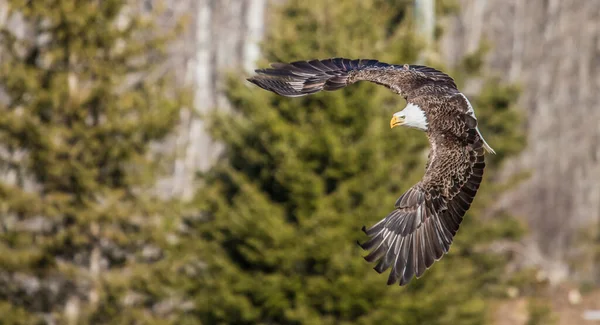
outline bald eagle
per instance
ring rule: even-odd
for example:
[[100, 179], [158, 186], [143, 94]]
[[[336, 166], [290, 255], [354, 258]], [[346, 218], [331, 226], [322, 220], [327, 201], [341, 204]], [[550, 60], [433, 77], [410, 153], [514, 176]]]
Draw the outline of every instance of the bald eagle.
[[264, 89], [286, 97], [306, 96], [323, 90], [330, 91], [339, 89], [359, 81], [369, 81], [386, 87], [395, 93], [404, 97], [407, 103], [405, 108], [393, 114], [389, 127], [404, 126], [419, 129], [426, 133], [431, 147], [423, 178], [399, 197], [392, 212], [370, 228], [363, 230], [369, 238], [359, 246], [370, 253], [364, 257], [368, 262], [378, 262], [374, 268], [377, 272], [382, 273], [391, 267], [387, 283], [405, 285], [415, 276], [419, 278], [432, 264], [448, 252], [454, 237], [479, 188], [485, 166], [484, 151], [495, 153], [481, 135], [473, 108], [466, 96], [458, 90], [454, 80], [446, 74], [433, 68], [419, 65], [393, 65], [369, 59], [355, 59], [334, 58], [323, 60], [301, 61], [290, 63], [273, 63], [270, 68], [256, 70], [256, 75], [247, 80]]

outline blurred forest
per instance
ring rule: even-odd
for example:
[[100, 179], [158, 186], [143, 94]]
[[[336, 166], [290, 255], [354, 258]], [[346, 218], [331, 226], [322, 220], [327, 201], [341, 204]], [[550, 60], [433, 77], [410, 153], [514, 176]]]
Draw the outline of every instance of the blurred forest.
[[599, 283], [600, 273], [597, 254], [599, 234], [598, 222], [600, 218], [600, 167], [600, 98], [596, 91], [600, 86], [599, 72], [600, 62], [600, 2], [581, 0], [493, 1], [463, 0], [460, 13], [451, 18], [442, 48], [448, 62], [458, 62], [463, 55], [473, 50], [483, 40], [491, 45], [486, 66], [498, 72], [504, 81], [519, 84], [523, 91], [518, 104], [527, 114], [528, 149], [505, 166], [505, 174], [509, 175], [524, 171], [531, 174], [530, 178], [513, 191], [509, 191], [498, 204], [508, 209], [529, 222], [532, 237], [522, 249], [523, 262], [541, 266], [555, 283], [571, 279]]
[[[599, 309], [600, 250], [600, 116], [598, 105], [600, 34], [600, 2], [584, 0], [362, 0], [358, 1], [311, 0], [0, 0], [0, 324], [499, 324], [580, 324], [583, 309]], [[404, 100], [379, 86], [368, 84], [297, 99], [282, 98], [253, 87], [243, 81], [255, 66], [270, 62], [335, 57], [372, 58], [391, 63], [425, 63], [449, 72], [473, 102], [483, 134], [498, 154], [489, 157], [484, 182], [448, 255], [409, 287], [385, 286], [386, 277], [373, 272], [356, 243], [363, 235], [360, 228], [386, 216], [398, 196], [421, 177], [427, 153], [425, 135], [413, 130], [388, 130], [389, 115], [405, 106]]]

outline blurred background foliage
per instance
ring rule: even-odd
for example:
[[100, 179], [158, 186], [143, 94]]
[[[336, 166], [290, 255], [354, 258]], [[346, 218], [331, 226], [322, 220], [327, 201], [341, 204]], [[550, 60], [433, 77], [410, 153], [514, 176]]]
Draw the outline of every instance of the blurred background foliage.
[[[0, 304], [1, 324], [32, 324], [44, 322], [40, 315], [51, 315], [53, 322], [78, 324], [99, 323], [131, 323], [147, 318], [142, 304], [128, 304], [128, 290], [151, 280], [143, 276], [161, 258], [164, 235], [172, 226], [172, 221], [164, 216], [175, 216], [172, 203], [157, 199], [151, 188], [161, 168], [149, 151], [151, 144], [164, 138], [176, 125], [181, 107], [187, 96], [169, 86], [173, 79], [169, 74], [153, 75], [157, 63], [164, 59], [166, 42], [175, 34], [154, 33], [153, 20], [140, 16], [123, 17], [124, 2], [110, 1], [10, 1], [7, 8], [19, 12], [26, 28], [39, 35], [33, 42], [7, 28], [2, 29], [0, 77], [4, 98], [0, 107], [0, 137], [2, 166], [14, 176], [4, 178], [0, 184], [2, 227], [0, 234]], [[128, 312], [122, 312], [124, 302]]]
[[[556, 321], [550, 305], [541, 296], [548, 293], [546, 279], [535, 269], [514, 266], [515, 248], [530, 232], [525, 221], [494, 203], [530, 175], [526, 169], [506, 176], [506, 163], [526, 149], [527, 118], [518, 104], [524, 88], [483, 67], [493, 43], [484, 39], [450, 66], [441, 54], [446, 20], [459, 14], [465, 1], [436, 0], [433, 40], [428, 41], [416, 32], [414, 0], [302, 0], [270, 1], [264, 18], [268, 25], [253, 63], [263, 68], [270, 62], [334, 57], [371, 58], [394, 64], [420, 62], [450, 73], [468, 96], [476, 109], [482, 133], [498, 154], [488, 155], [484, 181], [448, 255], [407, 287], [385, 286], [386, 276], [377, 274], [361, 257], [365, 254], [355, 242], [366, 240], [360, 227], [372, 225], [390, 212], [397, 197], [423, 176], [428, 144], [425, 135], [413, 129], [388, 129], [390, 115], [406, 106], [402, 98], [375, 84], [361, 83], [338, 91], [291, 99], [280, 97], [249, 85], [244, 79], [249, 73], [228, 64], [232, 47], [248, 56], [254, 50], [215, 34], [209, 27], [223, 17], [208, 15], [225, 5], [238, 15], [220, 30], [251, 30], [252, 23], [238, 16], [253, 5], [247, 0], [198, 1], [104, 0], [0, 0], [0, 324], [404, 324], [493, 324], [505, 300], [522, 294], [528, 297], [525, 324], [550, 324]], [[218, 148], [210, 168], [198, 167], [193, 156], [203, 154], [194, 140], [205, 127]], [[230, 43], [213, 56], [188, 51], [182, 44], [206, 41]], [[596, 232], [586, 228], [582, 253], [597, 258]], [[189, 19], [189, 7], [198, 11], [195, 21]], [[218, 109], [196, 114], [199, 106]], [[164, 186], [163, 180], [173, 178], [174, 187]], [[178, 189], [180, 181], [192, 191]], [[187, 61], [174, 60], [181, 52]], [[189, 61], [200, 67], [191, 72]], [[212, 95], [208, 102], [199, 94]], [[198, 88], [190, 89], [191, 78]]]
[[[518, 89], [487, 76], [476, 76], [486, 80], [483, 90], [473, 97], [483, 132], [498, 151], [486, 170], [486, 181], [464, 222], [449, 255], [407, 288], [384, 286], [384, 277], [379, 275], [359, 256], [365, 254], [354, 242], [365, 239], [360, 227], [372, 224], [388, 214], [398, 196], [422, 177], [426, 155], [427, 137], [415, 130], [390, 131], [386, 124], [390, 116], [405, 105], [403, 100], [382, 87], [369, 84], [360, 84], [335, 92], [293, 99], [283, 98], [246, 85], [237, 75], [230, 79], [227, 93], [233, 107], [230, 112], [219, 111], [209, 118], [212, 137], [226, 144], [224, 156], [218, 165], [204, 175], [205, 185], [199, 192], [197, 200], [209, 217], [197, 227], [208, 266], [199, 283], [199, 318], [208, 324], [479, 324], [487, 322], [487, 299], [502, 293], [505, 256], [492, 252], [487, 246], [498, 239], [511, 240], [519, 237], [523, 230], [519, 223], [505, 214], [498, 214], [486, 222], [482, 221], [484, 207], [505, 187], [493, 183], [498, 164], [524, 147], [523, 134], [514, 105], [518, 95]], [[317, 57], [373, 57], [385, 62], [415, 62], [424, 44], [412, 31], [411, 2], [377, 0], [353, 2], [292, 0], [274, 8], [272, 25], [261, 47], [266, 58], [261, 63]], [[440, 14], [452, 3], [439, 2]], [[479, 70], [474, 68], [462, 80], [475, 76]], [[441, 69], [440, 62], [429, 62]]]

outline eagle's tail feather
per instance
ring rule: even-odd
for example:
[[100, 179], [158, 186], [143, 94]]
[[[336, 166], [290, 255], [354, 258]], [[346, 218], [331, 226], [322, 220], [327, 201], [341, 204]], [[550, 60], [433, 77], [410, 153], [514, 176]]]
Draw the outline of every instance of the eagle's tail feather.
[[496, 153], [492, 147], [486, 142], [481, 133], [478, 127], [476, 129], [480, 139], [482, 140], [485, 151], [493, 154], [497, 154]]

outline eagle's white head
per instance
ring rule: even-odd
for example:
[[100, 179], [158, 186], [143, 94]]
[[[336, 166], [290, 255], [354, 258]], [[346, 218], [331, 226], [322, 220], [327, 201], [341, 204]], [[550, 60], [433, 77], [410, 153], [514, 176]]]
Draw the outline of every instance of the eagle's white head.
[[397, 126], [405, 126], [414, 128], [426, 131], [428, 124], [427, 119], [423, 110], [417, 105], [412, 103], [408, 103], [406, 107], [402, 110], [394, 114], [390, 122], [390, 127], [393, 128]]

